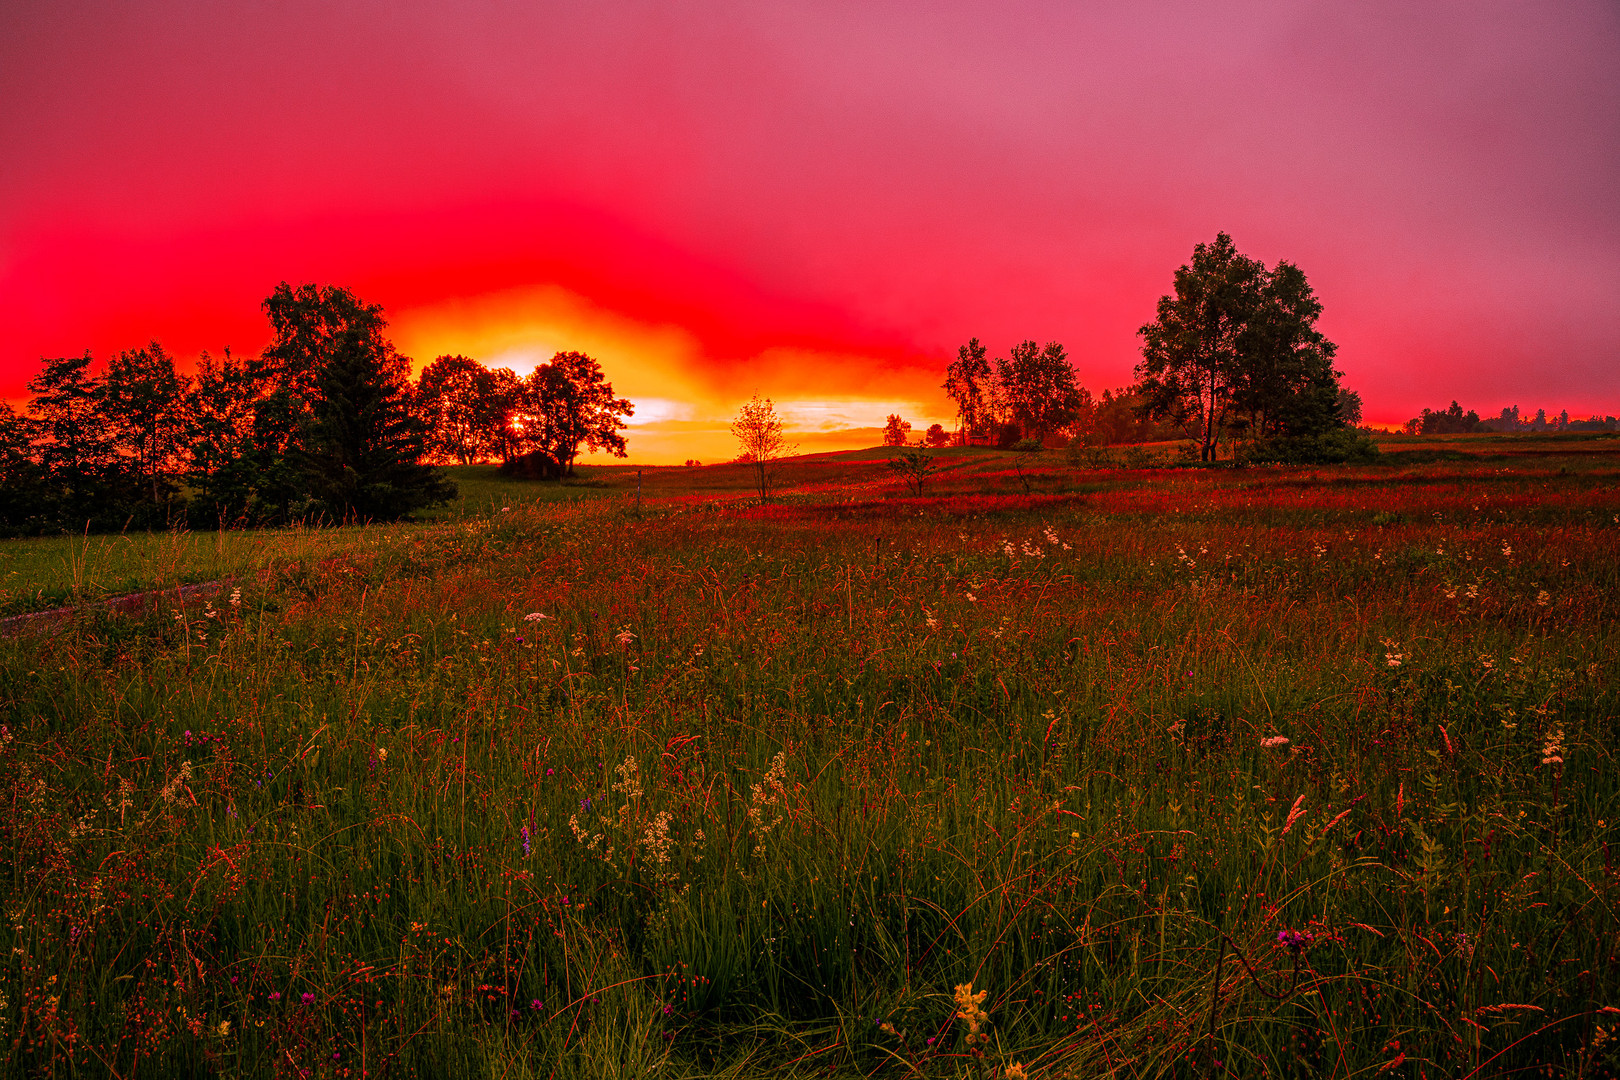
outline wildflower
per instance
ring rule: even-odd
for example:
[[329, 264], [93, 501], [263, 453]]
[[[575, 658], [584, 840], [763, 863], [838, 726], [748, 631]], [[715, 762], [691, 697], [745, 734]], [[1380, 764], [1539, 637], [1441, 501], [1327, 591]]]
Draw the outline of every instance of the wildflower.
[[279, 1002], [282, 996], [278, 990], [270, 993], [269, 998], [271, 1002]]
[[187, 784], [192, 774], [192, 767], [190, 761], [183, 761], [179, 770], [158, 792], [159, 796], [166, 802], [172, 804], [178, 802], [178, 792]]
[[1562, 741], [1564, 737], [1564, 731], [1560, 728], [1545, 736], [1542, 749], [1542, 765], [1560, 765], [1564, 764]]
[[988, 1035], [982, 1032], [981, 1028], [988, 1023], [989, 1015], [981, 1006], [988, 993], [982, 990], [974, 994], [971, 983], [957, 984], [954, 990], [954, 999], [957, 1006], [957, 1016], [967, 1023], [969, 1029], [965, 1041], [970, 1045], [988, 1040]]
[[1263, 738], [1260, 742], [1260, 746], [1266, 749], [1283, 748], [1289, 746], [1290, 742], [1289, 737], [1279, 735]]
[[[785, 753], [780, 751], [775, 756], [760, 783], [751, 785], [751, 806], [746, 813], [758, 835], [762, 837], [782, 821], [782, 807], [786, 797], [785, 782], [786, 772]], [[755, 855], [763, 855], [763, 844], [756, 844]], [[765, 812], [768, 808], [774, 812], [770, 821], [765, 821]]]
[[301, 1001], [307, 1005], [312, 1004], [315, 1000], [315, 994], [308, 992], [302, 994]]
[[676, 842], [669, 832], [672, 816], [669, 811], [660, 811], [646, 827], [641, 844], [648, 850], [648, 859], [658, 867], [668, 866], [670, 850]]
[[623, 794], [631, 801], [639, 800], [643, 794], [638, 763], [634, 756], [627, 756], [624, 761], [613, 769], [621, 779], [613, 785], [613, 790]]
[[628, 649], [637, 636], [628, 630], [623, 630], [614, 639], [621, 649]]
[[1026, 1080], [1026, 1073], [1024, 1067], [1021, 1063], [1014, 1062], [1004, 1068], [1002, 1075], [1004, 1080]]
[[536, 1011], [540, 1010], [544, 1007], [541, 999], [536, 998], [531, 1000], [530, 1005], [531, 1009]]
[[1314, 941], [1314, 935], [1307, 931], [1291, 930], [1286, 929], [1278, 932], [1277, 939], [1279, 946], [1286, 948], [1297, 956], [1303, 953]]
[[530, 831], [528, 825], [526, 824], [521, 827], [522, 846], [524, 857], [527, 858], [531, 855]]
[[231, 1023], [230, 1019], [221, 1019], [212, 1031], [213, 1035], [218, 1038], [224, 1038], [228, 1036], [230, 1031]]
[[232, 589], [229, 602], [233, 608], [239, 608], [241, 604], [241, 591], [240, 586]]
[[1538, 591], [1536, 599], [1537, 605], [1545, 607], [1550, 605], [1551, 600], [1550, 595], [1545, 589]]
[[388, 755], [387, 747], [379, 746], [376, 749], [378, 760], [385, 763]]
[[524, 616], [524, 621], [529, 622], [535, 622], [551, 618], [540, 612], [532, 612]]

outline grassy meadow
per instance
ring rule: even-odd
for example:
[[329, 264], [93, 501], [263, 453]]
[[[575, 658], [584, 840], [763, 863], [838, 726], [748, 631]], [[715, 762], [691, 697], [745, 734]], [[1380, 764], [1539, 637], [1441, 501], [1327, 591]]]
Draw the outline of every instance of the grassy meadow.
[[428, 523], [347, 529], [6, 542], [6, 613], [131, 587], [230, 576], [234, 585], [206, 602], [123, 615], [92, 609], [51, 632], [0, 637], [0, 845], [5, 855], [0, 1072], [19, 1077], [1365, 1077], [1614, 1076], [1620, 1061], [1616, 728], [1620, 601], [1620, 440], [1514, 437], [1390, 441], [1380, 465], [1314, 469], [1129, 468], [1172, 459], [948, 451], [917, 498], [873, 451], [788, 462], [761, 506], [740, 466], [641, 470], [592, 466], [571, 486], [511, 483], [463, 469], [463, 501]]

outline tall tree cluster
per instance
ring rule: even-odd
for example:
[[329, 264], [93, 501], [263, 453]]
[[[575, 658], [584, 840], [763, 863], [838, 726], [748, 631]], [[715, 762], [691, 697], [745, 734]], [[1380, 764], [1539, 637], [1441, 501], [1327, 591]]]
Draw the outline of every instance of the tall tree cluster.
[[625, 418], [634, 414], [634, 403], [616, 396], [598, 361], [582, 352], [559, 352], [523, 379], [507, 368], [488, 368], [463, 356], [441, 356], [423, 370], [417, 384], [417, 406], [430, 431], [429, 450], [437, 459], [464, 463], [497, 459], [509, 465], [526, 458], [532, 471], [554, 476], [571, 475], [581, 448], [626, 457]]
[[944, 389], [958, 407], [958, 441], [964, 444], [981, 440], [1008, 446], [1024, 438], [1039, 443], [1054, 435], [1067, 436], [1087, 421], [1094, 406], [1090, 392], [1079, 385], [1063, 344], [1053, 341], [1043, 347], [1031, 339], [1014, 345], [1008, 357], [989, 358], [987, 348], [975, 337], [959, 349], [958, 357], [947, 369]]
[[560, 353], [525, 379], [460, 356], [440, 356], [413, 383], [410, 362], [388, 341], [383, 310], [338, 287], [281, 283], [262, 305], [272, 331], [272, 343], [256, 358], [202, 355], [192, 377], [178, 372], [172, 357], [157, 342], [113, 356], [99, 371], [89, 354], [45, 360], [29, 387], [32, 397], [23, 413], [0, 401], [0, 532], [26, 533], [150, 527], [185, 522], [203, 525], [258, 525], [317, 519], [332, 521], [395, 519], [454, 496], [454, 487], [428, 460], [464, 463], [539, 454], [556, 474], [570, 471], [582, 446], [625, 455], [624, 420], [634, 406], [615, 395], [596, 361], [580, 352]]

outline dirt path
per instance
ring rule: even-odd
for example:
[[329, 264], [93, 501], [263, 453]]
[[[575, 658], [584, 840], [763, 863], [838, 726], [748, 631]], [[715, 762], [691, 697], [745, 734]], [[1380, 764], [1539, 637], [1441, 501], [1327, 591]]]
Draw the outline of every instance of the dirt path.
[[27, 613], [0, 619], [0, 637], [12, 637], [31, 632], [53, 631], [83, 612], [105, 611], [128, 613], [156, 607], [166, 598], [182, 605], [215, 596], [234, 579], [222, 579], [211, 581], [127, 594], [94, 602]]

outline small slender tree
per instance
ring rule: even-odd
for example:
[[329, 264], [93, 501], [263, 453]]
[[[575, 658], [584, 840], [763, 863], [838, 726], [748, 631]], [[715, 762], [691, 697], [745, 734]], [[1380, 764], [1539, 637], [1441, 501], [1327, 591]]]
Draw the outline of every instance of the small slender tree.
[[772, 463], [791, 452], [792, 448], [786, 440], [783, 422], [776, 414], [771, 398], [761, 398], [756, 391], [750, 400], [742, 404], [731, 426], [732, 433], [738, 439], [741, 449], [740, 459], [753, 467], [757, 487], [762, 501], [768, 499], [770, 482], [773, 477]]
[[906, 445], [912, 425], [897, 414], [889, 414], [886, 419], [886, 423], [883, 436], [883, 445], [892, 447]]
[[902, 445], [902, 449], [898, 456], [889, 461], [889, 467], [899, 473], [913, 489], [917, 497], [921, 497], [926, 478], [936, 469], [935, 457], [922, 446], [906, 447]]

